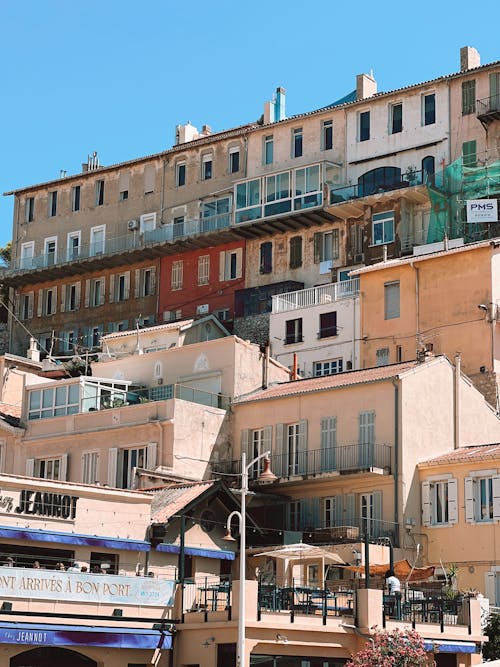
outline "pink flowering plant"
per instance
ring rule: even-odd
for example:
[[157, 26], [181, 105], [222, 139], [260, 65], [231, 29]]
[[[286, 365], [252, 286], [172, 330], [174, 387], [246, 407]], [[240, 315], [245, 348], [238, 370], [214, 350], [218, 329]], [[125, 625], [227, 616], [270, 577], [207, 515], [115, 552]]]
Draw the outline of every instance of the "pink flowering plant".
[[366, 647], [353, 655], [344, 667], [437, 667], [431, 654], [427, 653], [424, 647], [424, 640], [418, 633], [413, 630], [403, 632], [395, 628], [393, 632], [377, 631], [373, 634], [371, 641], [367, 642]]

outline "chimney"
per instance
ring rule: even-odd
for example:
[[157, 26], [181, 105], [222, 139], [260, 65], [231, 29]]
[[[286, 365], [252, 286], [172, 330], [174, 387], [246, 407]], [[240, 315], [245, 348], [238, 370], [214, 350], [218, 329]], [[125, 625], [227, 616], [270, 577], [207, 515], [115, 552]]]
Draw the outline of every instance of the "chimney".
[[356, 80], [356, 100], [365, 99], [371, 97], [377, 93], [377, 83], [373, 76], [373, 71], [369, 74], [361, 74], [357, 75]]
[[479, 67], [480, 65], [480, 54], [474, 47], [466, 46], [460, 49], [460, 71], [462, 72]]
[[31, 336], [30, 340], [30, 344], [29, 348], [27, 352], [27, 358], [33, 361], [38, 362], [40, 361], [40, 349], [39, 351], [37, 340]]
[[189, 142], [199, 138], [199, 134], [197, 128], [188, 121], [185, 125], [177, 125], [176, 127], [175, 144], [177, 145]]
[[272, 100], [264, 103], [264, 123], [267, 124], [283, 120], [286, 118], [286, 112], [285, 108], [286, 100], [286, 92], [284, 88], [280, 86], [276, 90]]

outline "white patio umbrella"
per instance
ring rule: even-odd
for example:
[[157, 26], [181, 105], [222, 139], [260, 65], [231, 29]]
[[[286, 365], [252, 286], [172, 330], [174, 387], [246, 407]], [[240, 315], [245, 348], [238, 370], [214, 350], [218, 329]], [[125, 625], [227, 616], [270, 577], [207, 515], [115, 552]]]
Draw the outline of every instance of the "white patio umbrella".
[[321, 559], [330, 564], [346, 565], [346, 562], [337, 554], [316, 546], [302, 543], [296, 543], [277, 548], [269, 551], [253, 554], [254, 557], [262, 556], [290, 560], [317, 560]]

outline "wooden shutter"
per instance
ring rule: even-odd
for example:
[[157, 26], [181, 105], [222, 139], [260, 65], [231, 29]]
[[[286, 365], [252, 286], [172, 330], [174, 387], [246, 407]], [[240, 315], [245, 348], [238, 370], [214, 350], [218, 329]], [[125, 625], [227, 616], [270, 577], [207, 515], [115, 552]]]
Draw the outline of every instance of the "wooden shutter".
[[388, 283], [384, 285], [385, 309], [385, 319], [392, 319], [400, 317], [400, 284], [398, 280], [397, 282]]
[[125, 284], [124, 295], [124, 299], [127, 300], [130, 298], [130, 271], [125, 272]]
[[241, 452], [239, 453], [245, 452], [247, 457], [249, 456], [250, 436], [250, 430], [248, 429], [243, 429], [241, 432], [241, 438], [240, 442]]
[[495, 521], [500, 521], [500, 475], [495, 475], [492, 480], [493, 500], [493, 517]]
[[335, 525], [339, 526], [343, 526], [343, 498], [340, 494], [335, 497]]
[[243, 249], [239, 247], [236, 251], [236, 278], [241, 278], [242, 276], [243, 254]]
[[321, 527], [320, 506], [320, 501], [319, 497], [313, 497], [312, 500], [311, 523], [312, 528], [316, 528]]
[[26, 460], [26, 476], [29, 477], [34, 477], [35, 458], [31, 458]]
[[496, 571], [486, 571], [485, 574], [485, 596], [490, 600], [490, 605], [496, 605], [497, 601], [496, 600]]
[[100, 305], [103, 305], [105, 302], [106, 281], [105, 277], [104, 276], [100, 279], [101, 281], [100, 301]]
[[150, 294], [153, 295], [156, 293], [156, 268], [154, 265], [150, 270], [151, 274], [150, 283]]
[[332, 232], [332, 257], [333, 259], [337, 259], [339, 257], [340, 253], [339, 234], [339, 229], [333, 229]]
[[31, 319], [33, 318], [34, 304], [34, 291], [32, 291], [28, 293], [28, 318]]
[[146, 459], [146, 466], [147, 470], [155, 470], [157, 465], [157, 456], [158, 442], [149, 442], [147, 446]]
[[57, 297], [58, 291], [57, 286], [55, 286], [51, 289], [53, 289], [53, 296], [51, 306], [51, 313], [49, 314], [55, 314], [57, 311]]
[[225, 269], [226, 255], [225, 251], [221, 251], [219, 255], [219, 279], [221, 282], [225, 280]]
[[90, 279], [85, 280], [85, 292], [84, 307], [88, 308], [90, 303], [90, 299], [91, 283]]
[[308, 420], [301, 420], [299, 423], [298, 448], [298, 474], [307, 474], [307, 450], [308, 428]]
[[115, 275], [113, 274], [109, 276], [109, 303], [113, 303], [114, 301], [115, 293], [114, 295], [115, 285]]
[[263, 431], [263, 450], [264, 452], [269, 451], [271, 456], [272, 454], [272, 426], [269, 425], [264, 427]]
[[383, 534], [382, 517], [382, 491], [373, 491], [373, 512], [372, 533], [376, 538]]
[[448, 523], [453, 524], [457, 523], [458, 519], [458, 484], [456, 479], [449, 479], [448, 482]]
[[464, 482], [465, 498], [465, 516], [466, 522], [470, 523], [475, 521], [475, 508], [474, 479], [471, 477], [466, 477]]
[[323, 233], [318, 232], [314, 234], [314, 263], [320, 263], [322, 255]]
[[61, 456], [60, 462], [59, 477], [60, 481], [65, 481], [67, 480], [68, 470], [68, 454], [66, 453]]
[[350, 526], [354, 526], [356, 518], [356, 497], [354, 493], [350, 493], [345, 495], [346, 508], [345, 525]]
[[276, 459], [276, 469], [272, 472], [279, 477], [282, 477], [286, 468], [284, 464], [284, 424], [276, 424], [275, 431], [275, 450], [277, 458]]
[[429, 526], [431, 523], [431, 513], [430, 490], [430, 483], [425, 481], [426, 482], [422, 482], [421, 491], [422, 515], [422, 524], [425, 526]]
[[67, 287], [64, 283], [61, 287], [61, 294], [60, 313], [65, 312], [66, 306], [66, 295]]
[[37, 313], [37, 317], [41, 317], [42, 316], [43, 308], [43, 289], [39, 289], [38, 292]]
[[117, 473], [118, 453], [118, 449], [114, 447], [108, 450], [108, 486], [113, 487], [117, 487]]
[[140, 294], [140, 280], [141, 272], [140, 268], [135, 270], [134, 283], [134, 296], [135, 298], [139, 298]]
[[81, 298], [81, 283], [80, 281], [76, 283], [75, 288], [75, 310], [77, 310], [80, 308]]

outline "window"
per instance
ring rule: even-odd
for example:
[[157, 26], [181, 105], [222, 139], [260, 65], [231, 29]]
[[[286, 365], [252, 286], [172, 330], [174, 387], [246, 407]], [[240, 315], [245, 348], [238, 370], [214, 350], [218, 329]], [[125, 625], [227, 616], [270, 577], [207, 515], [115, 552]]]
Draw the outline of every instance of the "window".
[[123, 201], [128, 200], [128, 194], [129, 194], [128, 190], [124, 190], [119, 192], [119, 201]]
[[303, 133], [302, 128], [296, 128], [292, 130], [292, 157], [295, 158], [303, 156]]
[[90, 307], [97, 307], [103, 304], [105, 299], [105, 291], [104, 278], [100, 278], [94, 279], [91, 282]]
[[57, 258], [57, 237], [51, 237], [44, 240], [44, 266], [52, 266], [56, 264]]
[[202, 180], [210, 180], [212, 177], [212, 156], [213, 155], [209, 154], [202, 157]]
[[342, 525], [342, 507], [341, 496], [335, 496], [331, 497], [323, 498], [323, 528], [329, 528]]
[[32, 268], [33, 264], [34, 250], [34, 241], [30, 241], [22, 244], [21, 248], [20, 269], [28, 269]]
[[148, 267], [143, 269], [137, 269], [135, 272], [135, 290], [134, 297], [136, 298], [154, 295], [156, 291], [156, 267]]
[[490, 522], [500, 520], [500, 476], [493, 470], [488, 470], [484, 471], [475, 471], [470, 476], [465, 478], [465, 516], [467, 522]]
[[333, 120], [327, 120], [322, 122], [321, 148], [323, 150], [329, 150], [333, 148]]
[[81, 232], [75, 232], [67, 234], [67, 260], [70, 261], [75, 260], [80, 256]]
[[272, 242], [265, 242], [260, 244], [260, 274], [267, 274], [272, 272]]
[[152, 231], [156, 228], [156, 212], [151, 213], [140, 215], [140, 221], [139, 228], [141, 234]]
[[305, 509], [300, 501], [290, 501], [287, 506], [287, 529], [293, 531], [298, 531], [302, 529], [304, 523], [304, 519], [303, 514]]
[[334, 312], [322, 313], [320, 315], [320, 329], [318, 334], [318, 338], [323, 338], [328, 337], [337, 336], [337, 315], [336, 311], [332, 311]]
[[423, 95], [423, 125], [427, 125], [434, 124], [436, 119], [435, 108], [435, 93]]
[[229, 173], [231, 174], [239, 172], [240, 166], [240, 152], [238, 147], [234, 147], [229, 149]]
[[172, 262], [171, 277], [171, 290], [177, 290], [182, 289], [183, 285], [183, 260], [176, 260]]
[[298, 343], [303, 341], [302, 330], [302, 318], [295, 319], [286, 321], [285, 330], [285, 344], [293, 344]]
[[334, 359], [323, 361], [314, 362], [313, 368], [313, 372], [315, 377], [330, 375], [343, 372], [343, 358], [337, 358], [339, 359]]
[[314, 165], [304, 168], [295, 169], [295, 187], [294, 210], [299, 210], [322, 204], [322, 196], [321, 175], [319, 165]]
[[458, 518], [457, 499], [457, 480], [449, 476], [445, 476], [441, 479], [431, 480], [422, 482], [422, 523], [427, 526], [432, 525], [450, 525], [456, 523]]
[[[57, 298], [57, 289], [58, 288], [54, 287], [41, 290], [39, 290], [39, 296], [42, 292], [42, 312], [38, 315], [48, 316], [52, 315], [56, 312]], [[38, 307], [40, 311], [40, 295], [39, 297], [39, 302]]]
[[184, 186], [186, 182], [186, 163], [184, 162], [178, 162], [176, 165], [176, 186], [179, 187]]
[[82, 483], [89, 484], [95, 484], [99, 482], [98, 472], [99, 456], [99, 452], [86, 452], [82, 454]]
[[104, 180], [97, 180], [95, 186], [95, 206], [100, 206], [104, 204]]
[[220, 263], [219, 280], [222, 281], [237, 279], [242, 277], [242, 249], [238, 248], [237, 250], [225, 251], [220, 252]]
[[367, 196], [371, 194], [395, 189], [401, 185], [401, 169], [397, 167], [378, 167], [367, 172], [358, 178], [358, 197]]
[[198, 285], [204, 285], [209, 284], [210, 266], [210, 255], [203, 255], [198, 258]]
[[77, 186], [72, 187], [71, 194], [71, 199], [72, 211], [75, 212], [80, 210], [81, 187], [80, 185], [75, 185]]
[[[267, 451], [271, 451], [272, 431], [272, 426], [267, 426], [253, 430], [244, 429], [241, 434], [241, 445], [242, 451], [246, 451], [247, 455], [247, 460], [252, 460], [263, 454]], [[249, 472], [253, 478], [257, 477], [264, 470], [264, 458], [253, 464]]]
[[125, 273], [110, 277], [110, 291], [116, 302], [122, 302], [128, 300], [130, 295], [130, 272], [125, 272]]
[[173, 239], [177, 239], [183, 237], [185, 233], [184, 224], [185, 220], [184, 216], [177, 216], [179, 217], [174, 217], [173, 221], [172, 230], [172, 235]]
[[382, 493], [379, 491], [375, 491], [371, 493], [361, 493], [359, 497], [360, 507], [361, 526], [360, 527], [363, 534], [367, 534], [372, 537], [377, 537], [381, 534], [382, 502]]
[[401, 345], [397, 345], [396, 348], [396, 361], [397, 363], [401, 363], [403, 359], [403, 350]]
[[223, 308], [225, 309], [216, 310], [215, 312], [215, 316], [222, 322], [227, 321], [231, 319], [231, 312], [229, 308]]
[[79, 411], [79, 385], [75, 383], [68, 385], [61, 385], [54, 388], [48, 388], [40, 390], [34, 390], [29, 392], [28, 408], [28, 419], [31, 420], [74, 414]]
[[241, 183], [236, 184], [236, 209], [235, 222], [239, 223], [257, 219], [262, 217], [261, 194], [261, 182], [259, 178]]
[[73, 330], [69, 330], [67, 331], [62, 331], [60, 334], [61, 342], [61, 346], [63, 353], [68, 354], [75, 354], [75, 343], [77, 335], [77, 332]]
[[400, 318], [400, 285], [399, 281], [384, 283], [384, 320]]
[[34, 219], [34, 209], [35, 201], [34, 197], [27, 197], [25, 201], [25, 222], [32, 222]]
[[321, 471], [331, 471], [335, 469], [335, 465], [337, 438], [336, 439], [337, 427], [337, 421], [336, 417], [327, 417], [321, 419], [320, 441], [321, 461]]
[[435, 158], [432, 156], [427, 156], [422, 159], [421, 167], [422, 165], [422, 176], [424, 184], [432, 183], [434, 179], [435, 167]]
[[231, 201], [229, 197], [225, 197], [220, 199], [202, 203], [201, 222], [201, 232], [212, 231], [230, 226], [230, 221]]
[[286, 457], [288, 465], [288, 470], [284, 473], [288, 475], [298, 474], [299, 470], [299, 467], [303, 467], [303, 461], [301, 466], [299, 466], [299, 454], [301, 450], [300, 443], [300, 423], [295, 423], [286, 425]]
[[318, 263], [329, 260], [337, 259], [339, 256], [339, 229], [334, 229], [328, 232], [319, 232], [314, 234], [314, 262]]
[[[117, 554], [92, 552], [90, 554], [90, 572], [105, 573], [113, 575], [118, 574], [119, 568], [118, 566], [119, 562], [119, 558]], [[139, 667], [143, 667], [141, 664]]]
[[43, 479], [60, 480], [64, 480], [66, 476], [63, 472], [61, 462], [62, 464], [61, 458], [46, 459], [40, 459], [35, 462], [35, 476]]
[[263, 164], [268, 165], [272, 164], [273, 162], [274, 144], [273, 135], [266, 135], [263, 140]]
[[402, 133], [402, 110], [403, 108], [401, 103], [390, 105], [390, 134]]
[[64, 285], [61, 288], [63, 293], [61, 302], [64, 303], [64, 309], [67, 311], [74, 311], [79, 309], [80, 305], [80, 293], [81, 289], [79, 281], [78, 283], [72, 283], [74, 284]]
[[477, 167], [477, 155], [476, 142], [477, 141], [473, 140], [462, 143], [462, 147], [463, 167]]
[[94, 256], [99, 255], [104, 253], [105, 245], [105, 227], [103, 224], [102, 226], [92, 227], [90, 233], [90, 256]]
[[475, 113], [476, 109], [476, 82], [473, 78], [473, 80], [464, 81], [462, 84], [462, 114], [465, 115]]
[[25, 320], [33, 318], [34, 298], [34, 292], [29, 292], [21, 296], [21, 300], [20, 319]]
[[375, 411], [362, 411], [358, 417], [358, 440], [359, 460], [358, 462], [361, 467], [373, 466], [373, 450], [375, 442]]
[[[385, 347], [383, 348], [377, 349], [376, 354], [376, 367], [384, 366], [389, 364], [390, 354], [389, 348]], [[388, 319], [390, 318], [385, 318]]]
[[48, 198], [48, 217], [52, 217], [56, 216], [57, 212], [57, 191], [53, 191], [49, 193]]
[[118, 488], [132, 488], [133, 483], [132, 472], [134, 468], [146, 468], [147, 450], [147, 446], [134, 448], [118, 450]]
[[[144, 195], [154, 193], [156, 173], [156, 169], [154, 164], [147, 164], [144, 168]], [[127, 173], [127, 180], [119, 190], [129, 190], [128, 175]]]
[[375, 245], [390, 243], [394, 241], [394, 211], [388, 211], [372, 215], [372, 244]]
[[293, 269], [298, 268], [302, 266], [302, 236], [295, 236], [290, 239], [290, 268]]
[[291, 199], [290, 176], [290, 171], [278, 174], [274, 174], [265, 178], [265, 210], [264, 212], [266, 216], [289, 212], [292, 204]]
[[359, 141], [362, 142], [370, 139], [370, 112], [368, 111], [359, 113], [358, 121], [359, 125], [358, 132]]

